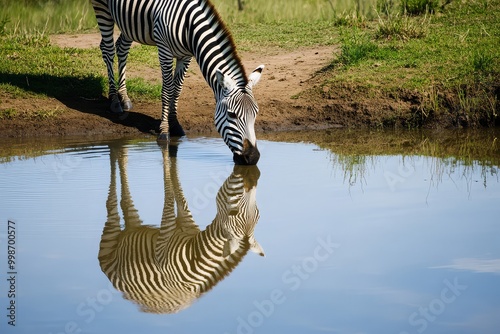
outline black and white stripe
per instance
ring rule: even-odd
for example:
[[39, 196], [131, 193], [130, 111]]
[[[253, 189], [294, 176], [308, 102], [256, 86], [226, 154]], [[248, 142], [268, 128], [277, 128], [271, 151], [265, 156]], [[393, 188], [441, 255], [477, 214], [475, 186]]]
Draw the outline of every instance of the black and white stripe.
[[[216, 197], [217, 213], [212, 223], [202, 232], [194, 221], [180, 185], [177, 173], [176, 158], [170, 158], [164, 148], [164, 171], [165, 201], [160, 228], [143, 224], [133, 203], [128, 184], [126, 150], [119, 146], [111, 146], [111, 177], [108, 197], [106, 205], [108, 216], [101, 239], [99, 254], [99, 261], [102, 270], [116, 288], [123, 293], [125, 298], [138, 304], [142, 311], [154, 313], [174, 313], [188, 307], [203, 294], [211, 289], [237, 266], [250, 249], [264, 256], [262, 249], [254, 237], [254, 229], [259, 219], [259, 213], [255, 199], [256, 186], [259, 175], [257, 166], [245, 167], [237, 166], [221, 187]], [[125, 225], [121, 228], [118, 206], [116, 164], [119, 168], [121, 195], [120, 205]]]
[[[175, 136], [183, 136], [184, 132], [177, 119], [177, 105], [186, 73], [193, 55], [199, 65], [205, 79], [214, 92], [216, 103], [215, 121], [217, 130], [233, 153], [235, 162], [239, 164], [256, 164], [260, 156], [256, 144], [254, 123], [259, 110], [251, 89], [259, 80], [264, 65], [260, 66], [247, 77], [231, 36], [214, 7], [209, 0], [92, 0], [97, 20], [102, 36], [100, 47], [108, 70], [109, 90], [112, 111], [119, 112], [133, 108], [127, 93], [125, 81], [126, 60], [132, 41], [157, 46], [162, 74], [162, 112], [159, 139], [168, 139], [168, 134]], [[118, 89], [116, 88], [113, 69], [115, 47], [118, 56], [119, 72]], [[113, 40], [113, 31], [115, 22], [121, 32], [115, 46]]]

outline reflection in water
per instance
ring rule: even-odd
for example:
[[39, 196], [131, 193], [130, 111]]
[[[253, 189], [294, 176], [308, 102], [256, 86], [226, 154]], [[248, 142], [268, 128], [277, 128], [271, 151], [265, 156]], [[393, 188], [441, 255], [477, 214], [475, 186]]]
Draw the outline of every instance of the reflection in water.
[[[47, 147], [44, 152], [33, 142], [11, 147], [2, 141], [0, 148], [10, 162], [0, 163], [0, 223], [15, 220], [20, 254], [19, 317], [15, 333], [60, 333], [71, 327], [82, 333], [132, 333], [165, 334], [166, 330], [173, 333], [344, 333], [415, 333], [427, 326], [425, 333], [497, 333], [500, 327], [499, 260], [500, 147], [494, 136], [476, 136], [469, 144], [451, 136], [411, 141], [407, 131], [400, 137], [343, 132], [344, 140], [327, 137], [332, 147], [262, 141], [261, 152], [266, 152], [259, 164], [262, 175], [242, 176], [248, 169], [227, 170], [227, 154], [219, 139], [185, 138], [179, 146], [179, 158], [165, 157], [166, 188], [163, 183], [161, 151], [155, 141], [138, 139], [128, 141], [125, 149], [110, 139]], [[217, 282], [226, 269], [217, 264], [218, 275], [213, 277], [206, 267], [195, 283], [188, 280], [197, 267], [191, 254], [184, 270], [191, 270], [189, 276], [168, 263], [174, 257], [173, 246], [193, 225], [180, 189], [181, 184], [193, 218], [202, 230], [213, 221], [236, 212], [238, 196], [243, 198], [245, 183], [250, 190], [258, 178], [259, 213], [274, 224], [257, 224], [256, 238], [272, 256], [265, 260], [252, 254], [244, 258], [228, 279], [218, 284], [204, 299], [184, 311], [167, 317], [140, 312], [141, 308], [150, 312], [171, 312], [182, 309]], [[319, 240], [327, 239], [342, 247], [324, 261], [315, 260]], [[104, 230], [100, 258], [105, 275], [95, 263], [106, 217], [106, 201], [109, 189], [108, 221]], [[114, 285], [122, 292], [109, 303], [108, 285]], [[380, 151], [370, 150], [376, 137], [389, 148]], [[169, 208], [161, 225], [164, 190]], [[224, 249], [221, 240], [215, 259], [209, 263], [221, 261]], [[173, 204], [178, 227], [186, 232], [173, 231]], [[10, 325], [0, 321], [0, 333], [9, 333]], [[459, 144], [468, 157], [456, 154], [455, 144]], [[444, 301], [441, 294], [451, 284], [458, 293], [447, 290]], [[0, 228], [0, 243], [6, 239], [6, 230]], [[240, 259], [234, 254], [228, 258], [235, 265]], [[213, 305], [231, 305], [220, 312]], [[214, 222], [204, 233], [215, 230], [218, 223]], [[345, 174], [349, 177], [354, 187], [342, 179]], [[158, 228], [144, 227], [139, 219]], [[141, 258], [140, 248], [149, 252]], [[483, 165], [488, 180], [482, 179]], [[264, 244], [263, 236], [274, 240]], [[236, 201], [227, 201], [234, 194]]]
[[[254, 230], [259, 218], [255, 195], [257, 182], [260, 172], [256, 166], [235, 166], [233, 172], [222, 185], [217, 195], [217, 215], [213, 221], [204, 231], [200, 231], [192, 216], [178, 178], [176, 152], [177, 146], [162, 149], [164, 176], [164, 206], [160, 228], [143, 225], [130, 195], [127, 173], [127, 150], [122, 146], [110, 145], [111, 177], [108, 199], [106, 205], [108, 217], [103, 232], [98, 255], [101, 268], [117, 290], [122, 291], [125, 298], [138, 304], [142, 311], [153, 313], [175, 313], [188, 307], [200, 296], [211, 289], [237, 266], [249, 250], [264, 255], [263, 250], [254, 237]], [[120, 203], [125, 223], [124, 230], [120, 226], [116, 186], [116, 163], [118, 163], [121, 186], [121, 199]]]

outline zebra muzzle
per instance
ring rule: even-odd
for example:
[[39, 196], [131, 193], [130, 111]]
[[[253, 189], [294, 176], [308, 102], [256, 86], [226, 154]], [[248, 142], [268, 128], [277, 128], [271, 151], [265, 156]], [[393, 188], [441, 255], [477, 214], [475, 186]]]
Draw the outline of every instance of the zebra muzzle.
[[233, 160], [235, 164], [240, 165], [256, 165], [260, 157], [260, 153], [257, 148], [257, 146], [252, 145], [248, 139], [245, 139], [244, 142], [243, 149], [243, 153], [241, 154], [234, 153], [233, 156]]

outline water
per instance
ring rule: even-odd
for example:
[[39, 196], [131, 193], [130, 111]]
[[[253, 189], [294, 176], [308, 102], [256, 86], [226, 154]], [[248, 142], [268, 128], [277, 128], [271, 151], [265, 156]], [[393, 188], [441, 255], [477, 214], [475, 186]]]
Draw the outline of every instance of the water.
[[[452, 135], [453, 140], [423, 138], [421, 134], [400, 135], [378, 138], [386, 146], [379, 150], [371, 141], [380, 134], [339, 133], [332, 135], [306, 134], [301, 137], [281, 135], [287, 142], [260, 140], [261, 159], [257, 169], [234, 169], [228, 149], [219, 138], [184, 138], [178, 144], [177, 158], [170, 158], [150, 139], [121, 140], [3, 143], [0, 168], [1, 312], [0, 332], [5, 333], [285, 333], [497, 333], [500, 326], [500, 223], [497, 133], [484, 136]], [[171, 198], [174, 187], [179, 201], [181, 188], [195, 223], [203, 232], [219, 215], [233, 218], [244, 211], [248, 230], [252, 232], [265, 257], [249, 252], [223, 280], [216, 280], [208, 292], [187, 302], [184, 309], [172, 314], [143, 313], [145, 302], [116, 289], [102, 270], [103, 253], [101, 240], [105, 225], [111, 229], [139, 222], [159, 229], [165, 204], [164, 172]], [[217, 197], [220, 190], [228, 181], [233, 187], [229, 195]], [[318, 145], [291, 142], [316, 138]], [[125, 218], [120, 205], [120, 199], [129, 210]], [[244, 197], [248, 210], [237, 201]], [[226, 235], [236, 237], [236, 231], [227, 230]], [[261, 216], [255, 215], [254, 200]], [[12, 302], [16, 306], [13, 314], [9, 309]], [[141, 278], [131, 279], [138, 285]]]

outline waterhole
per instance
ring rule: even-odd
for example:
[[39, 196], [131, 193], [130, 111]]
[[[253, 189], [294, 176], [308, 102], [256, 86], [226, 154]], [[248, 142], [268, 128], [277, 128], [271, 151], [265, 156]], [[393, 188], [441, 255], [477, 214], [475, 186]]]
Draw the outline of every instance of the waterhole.
[[257, 167], [235, 167], [230, 153], [220, 138], [190, 137], [171, 142], [170, 148], [158, 146], [152, 138], [112, 139], [19, 140], [1, 143], [0, 183], [1, 259], [2, 286], [1, 333], [344, 333], [364, 332], [369, 333], [493, 333], [498, 327], [500, 256], [500, 183], [498, 173], [500, 154], [496, 131], [430, 134], [421, 132], [351, 132], [340, 131], [263, 135], [258, 144], [262, 156]]

